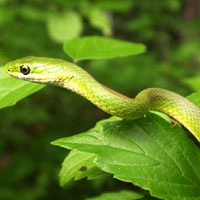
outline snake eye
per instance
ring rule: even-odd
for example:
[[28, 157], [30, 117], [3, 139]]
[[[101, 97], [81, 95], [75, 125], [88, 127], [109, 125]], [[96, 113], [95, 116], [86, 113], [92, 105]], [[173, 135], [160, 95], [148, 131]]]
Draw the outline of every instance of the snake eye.
[[20, 72], [25, 75], [28, 75], [30, 72], [30, 67], [27, 65], [24, 65], [20, 66]]

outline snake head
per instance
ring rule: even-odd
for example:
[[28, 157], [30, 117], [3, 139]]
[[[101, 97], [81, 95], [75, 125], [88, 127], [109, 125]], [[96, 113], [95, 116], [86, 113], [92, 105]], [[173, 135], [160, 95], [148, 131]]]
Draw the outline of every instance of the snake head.
[[11, 76], [16, 78], [25, 80], [38, 83], [48, 83], [56, 85], [57, 85], [58, 81], [60, 86], [60, 81], [62, 80], [61, 75], [62, 77], [62, 73], [58, 71], [56, 66], [59, 65], [59, 59], [53, 59], [49, 58], [41, 57], [28, 56], [8, 63], [5, 66], [5, 71]]

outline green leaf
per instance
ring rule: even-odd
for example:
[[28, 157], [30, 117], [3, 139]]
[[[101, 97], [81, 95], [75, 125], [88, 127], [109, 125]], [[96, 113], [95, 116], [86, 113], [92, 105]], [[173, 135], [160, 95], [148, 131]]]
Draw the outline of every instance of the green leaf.
[[96, 156], [96, 155], [88, 153], [76, 151], [71, 151], [65, 159], [63, 163], [62, 164], [62, 168], [59, 174], [60, 180], [60, 185], [63, 186], [72, 179], [79, 180], [85, 177], [86, 177], [89, 179], [94, 179], [99, 177], [103, 174], [105, 174], [102, 171], [95, 166], [94, 162], [93, 162]]
[[190, 78], [184, 79], [184, 83], [189, 86], [196, 91], [200, 91], [200, 76], [194, 76], [196, 77], [192, 77]]
[[82, 21], [80, 16], [77, 12], [71, 11], [67, 11], [69, 12], [58, 14], [56, 14], [52, 16], [48, 19], [47, 24], [49, 34], [53, 40], [57, 42], [62, 43], [73, 38], [80, 36], [80, 35], [82, 32], [83, 27], [82, 26]]
[[108, 173], [114, 174], [114, 177], [125, 182], [130, 182], [144, 189], [149, 190], [152, 195], [161, 199], [180, 200], [184, 199], [191, 200], [200, 200], [200, 153], [199, 149], [191, 139], [190, 139], [179, 125], [173, 126], [165, 120], [156, 115], [150, 113], [144, 118], [132, 121], [122, 120], [115, 117], [99, 122], [93, 129], [81, 134], [66, 138], [59, 139], [53, 142], [53, 144], [69, 149], [74, 149], [80, 151], [96, 154], [95, 163], [99, 168]]
[[39, 90], [45, 86], [41, 84], [31, 83], [13, 78], [12, 78], [8, 75], [6, 73], [3, 68], [0, 68], [0, 108], [1, 108], [14, 105], [15, 103], [29, 95]]
[[69, 41], [65, 42], [64, 47], [65, 52], [71, 57], [75, 60], [96, 59], [104, 59], [120, 57], [135, 55], [142, 53], [145, 51], [145, 46], [142, 44], [128, 42], [120, 40], [103, 37], [97, 36], [89, 36], [87, 37], [79, 38], [75, 38]]
[[124, 190], [124, 191], [115, 192], [111, 192], [105, 193], [100, 196], [92, 198], [87, 198], [87, 200], [134, 200], [143, 198], [143, 195], [135, 192], [129, 191]]
[[104, 11], [95, 7], [90, 8], [89, 10], [87, 9], [86, 15], [91, 25], [96, 28], [100, 30], [101, 30], [104, 35], [108, 36], [112, 34], [111, 24], [111, 20], [109, 14]]
[[194, 103], [196, 105], [200, 107], [200, 92], [196, 92], [198, 93], [194, 93], [188, 96], [187, 95], [187, 99]]

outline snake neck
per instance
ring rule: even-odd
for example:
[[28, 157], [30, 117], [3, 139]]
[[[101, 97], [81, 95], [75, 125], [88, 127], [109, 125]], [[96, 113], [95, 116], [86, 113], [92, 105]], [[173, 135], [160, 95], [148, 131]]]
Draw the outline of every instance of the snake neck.
[[66, 80], [59, 85], [74, 92], [86, 98], [87, 99], [102, 110], [109, 114], [120, 117], [124, 119], [136, 119], [141, 117], [148, 112], [146, 105], [140, 102], [138, 102], [131, 98], [129, 98], [105, 86], [104, 86], [97, 81], [89, 74], [84, 70], [81, 68], [75, 66], [75, 68], [70, 72], [72, 72], [69, 79], [69, 73], [67, 73], [67, 76], [62, 77], [62, 80]]

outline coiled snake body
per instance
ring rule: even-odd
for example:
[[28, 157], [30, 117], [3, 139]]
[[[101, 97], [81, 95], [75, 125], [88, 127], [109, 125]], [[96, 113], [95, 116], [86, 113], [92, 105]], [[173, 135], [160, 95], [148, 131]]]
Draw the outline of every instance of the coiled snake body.
[[104, 86], [98, 82], [89, 74], [83, 69], [72, 63], [59, 59], [29, 56], [24, 58], [13, 61], [6, 64], [5, 68], [8, 74], [16, 78], [38, 83], [51, 84], [66, 88], [75, 92], [81, 95], [90, 101], [104, 111], [112, 115], [120, 117], [124, 119], [136, 119], [144, 116], [148, 111], [157, 111], [162, 112], [172, 117], [184, 126], [200, 141], [200, 108], [196, 106], [185, 98], [173, 92], [159, 88], [149, 88], [142, 91], [133, 99], [118, 93]]

